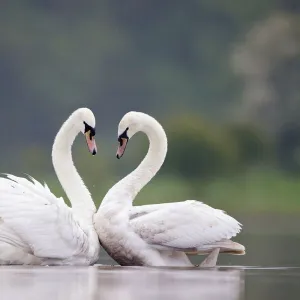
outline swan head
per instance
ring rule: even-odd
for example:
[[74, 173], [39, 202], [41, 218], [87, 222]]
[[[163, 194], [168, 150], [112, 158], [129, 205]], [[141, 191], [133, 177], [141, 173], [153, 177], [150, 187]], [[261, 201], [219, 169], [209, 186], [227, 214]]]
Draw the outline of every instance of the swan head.
[[128, 142], [131, 137], [136, 133], [140, 131], [145, 131], [148, 122], [145, 122], [152, 117], [150, 117], [150, 116], [140, 112], [131, 111], [131, 112], [126, 113], [121, 120], [118, 127], [118, 143], [119, 143], [117, 152], [116, 156], [119, 160], [122, 157], [125, 151]]
[[94, 155], [97, 153], [97, 148], [95, 140], [95, 135], [96, 131], [95, 127], [96, 123], [95, 117], [93, 113], [90, 109], [86, 108], [80, 108], [74, 112], [75, 118], [75, 120], [74, 125], [79, 128], [77, 129], [85, 135], [86, 140], [89, 151]]

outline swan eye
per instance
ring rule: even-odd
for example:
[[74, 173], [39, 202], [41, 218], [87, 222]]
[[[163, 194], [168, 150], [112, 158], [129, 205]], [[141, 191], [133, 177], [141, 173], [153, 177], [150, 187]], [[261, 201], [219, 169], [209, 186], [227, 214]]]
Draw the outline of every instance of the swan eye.
[[91, 141], [92, 139], [95, 135], [96, 133], [95, 128], [94, 128], [89, 125], [84, 121], [83, 124], [84, 122], [85, 128], [84, 133], [85, 133], [89, 132], [90, 138]]
[[119, 144], [116, 156], [119, 160], [122, 157], [125, 151], [129, 138], [127, 132], [129, 128], [127, 127], [125, 131], [121, 134], [119, 135], [118, 140]]
[[128, 127], [127, 127], [124, 132], [120, 135], [119, 134], [118, 141], [120, 144], [121, 147], [123, 143], [123, 139], [124, 139], [128, 140], [129, 138], [127, 134], [128, 129], [130, 128]]

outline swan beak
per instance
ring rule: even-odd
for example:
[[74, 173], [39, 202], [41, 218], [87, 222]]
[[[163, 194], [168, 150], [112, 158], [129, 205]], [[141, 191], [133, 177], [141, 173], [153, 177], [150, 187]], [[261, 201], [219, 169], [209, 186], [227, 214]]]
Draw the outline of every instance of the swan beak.
[[126, 138], [120, 138], [119, 140], [119, 144], [116, 155], [116, 156], [119, 160], [123, 155], [125, 151], [127, 145], [128, 139]]
[[89, 150], [92, 155], [95, 155], [97, 152], [97, 148], [94, 136], [91, 136], [90, 131], [90, 130], [85, 133], [85, 134], [87, 145]]

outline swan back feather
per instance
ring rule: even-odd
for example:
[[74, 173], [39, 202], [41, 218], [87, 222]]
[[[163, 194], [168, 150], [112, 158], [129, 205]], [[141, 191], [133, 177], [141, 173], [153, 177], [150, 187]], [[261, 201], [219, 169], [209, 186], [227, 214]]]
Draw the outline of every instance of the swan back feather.
[[[63, 198], [56, 198], [49, 190], [44, 188], [41, 183], [34, 179], [32, 181], [12, 175], [8, 175], [8, 178], [0, 178], [0, 192], [3, 197], [0, 203], [0, 214], [6, 225], [13, 229], [29, 246], [33, 254], [41, 258], [70, 259], [74, 256], [79, 256], [87, 253], [91, 250], [91, 261], [94, 256], [94, 249], [89, 249], [90, 240], [89, 239], [89, 229], [75, 219], [70, 208], [64, 203]], [[11, 203], [14, 203], [13, 209]]]

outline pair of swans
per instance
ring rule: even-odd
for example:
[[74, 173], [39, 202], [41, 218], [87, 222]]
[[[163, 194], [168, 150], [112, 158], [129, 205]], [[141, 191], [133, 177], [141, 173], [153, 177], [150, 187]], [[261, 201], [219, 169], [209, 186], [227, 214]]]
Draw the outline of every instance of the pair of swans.
[[147, 155], [138, 167], [109, 190], [97, 211], [91, 196], [79, 175], [72, 160], [71, 147], [77, 135], [81, 132], [85, 135], [89, 151], [95, 156], [97, 150], [95, 140], [95, 117], [89, 109], [82, 108], [75, 111], [62, 126], [55, 139], [52, 150], [52, 159], [55, 172], [71, 203], [72, 208], [68, 207], [62, 199], [53, 195], [47, 185], [43, 185], [31, 177], [27, 179], [10, 175], [0, 178], [0, 264], [65, 265], [91, 265], [97, 262], [100, 256], [100, 243], [113, 259], [122, 265], [157, 266], [193, 266], [186, 254], [209, 254], [200, 266], [215, 266], [219, 252], [225, 252], [235, 254], [244, 254], [245, 247], [229, 240], [241, 231], [241, 224], [220, 210], [214, 209], [200, 202], [191, 200], [182, 202], [151, 205], [133, 206], [132, 202], [138, 193], [155, 175], [163, 163], [167, 152], [167, 140], [164, 130], [156, 120], [148, 115], [137, 112], [129, 112], [121, 119], [118, 130], [118, 146], [117, 157], [121, 159], [129, 140], [135, 133], [142, 131], [148, 136], [150, 145]]

